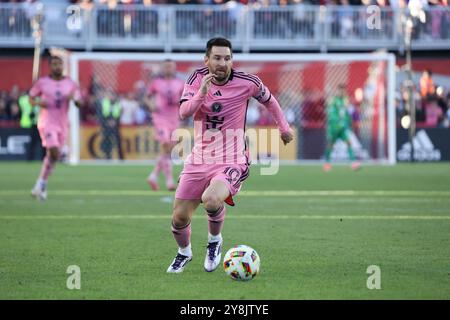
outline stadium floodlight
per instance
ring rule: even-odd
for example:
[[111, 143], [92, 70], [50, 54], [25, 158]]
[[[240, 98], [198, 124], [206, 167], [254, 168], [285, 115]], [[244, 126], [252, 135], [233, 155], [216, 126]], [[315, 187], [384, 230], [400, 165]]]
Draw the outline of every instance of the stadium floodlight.
[[405, 66], [407, 77], [405, 81], [405, 87], [407, 88], [408, 92], [407, 108], [409, 116], [408, 122], [409, 134], [409, 140], [411, 147], [411, 161], [414, 162], [414, 146], [413, 141], [416, 130], [416, 109], [414, 95], [414, 83], [412, 75], [412, 35], [414, 31], [414, 27], [419, 23], [426, 23], [426, 16], [421, 1], [411, 0], [408, 5], [408, 10], [402, 10], [402, 27], [406, 53], [406, 66]]
[[38, 79], [39, 74], [40, 62], [40, 58], [42, 39], [42, 32], [43, 34], [42, 26], [44, 18], [44, 5], [39, 2], [36, 5], [36, 12], [31, 20], [31, 26], [33, 30], [32, 34], [35, 40], [33, 63], [32, 79], [33, 83]]

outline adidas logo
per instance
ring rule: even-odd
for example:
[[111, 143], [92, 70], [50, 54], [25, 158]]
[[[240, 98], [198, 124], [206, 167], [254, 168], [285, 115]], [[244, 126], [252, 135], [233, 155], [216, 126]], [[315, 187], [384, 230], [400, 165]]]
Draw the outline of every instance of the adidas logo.
[[222, 96], [221, 92], [220, 91], [219, 89], [218, 91], [217, 91], [212, 95], [217, 96]]
[[[417, 133], [412, 142], [414, 147], [414, 160], [421, 161], [441, 161], [441, 151], [435, 148], [431, 140], [424, 129], [417, 132]], [[412, 143], [408, 142], [403, 144], [401, 148], [397, 153], [397, 157], [399, 161], [411, 161], [411, 144]]]

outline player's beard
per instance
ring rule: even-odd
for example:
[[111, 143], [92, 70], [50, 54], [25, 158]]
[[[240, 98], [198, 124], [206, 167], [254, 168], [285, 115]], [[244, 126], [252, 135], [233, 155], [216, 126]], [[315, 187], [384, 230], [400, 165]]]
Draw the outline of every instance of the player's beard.
[[230, 70], [228, 69], [224, 69], [226, 70], [220, 69], [219, 70], [215, 69], [217, 70], [213, 73], [217, 76], [215, 76], [215, 80], [220, 83], [226, 81], [228, 78], [230, 74]]
[[63, 74], [62, 70], [53, 70], [52, 75], [54, 78], [61, 78]]

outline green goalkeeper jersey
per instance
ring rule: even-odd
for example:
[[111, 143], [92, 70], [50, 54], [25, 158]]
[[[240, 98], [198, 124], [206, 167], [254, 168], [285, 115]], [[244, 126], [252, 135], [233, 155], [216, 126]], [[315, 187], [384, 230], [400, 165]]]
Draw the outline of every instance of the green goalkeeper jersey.
[[332, 99], [327, 109], [327, 127], [331, 132], [336, 133], [343, 130], [347, 130], [351, 129], [352, 124], [351, 117], [347, 109], [347, 105], [348, 101], [346, 97], [335, 96]]

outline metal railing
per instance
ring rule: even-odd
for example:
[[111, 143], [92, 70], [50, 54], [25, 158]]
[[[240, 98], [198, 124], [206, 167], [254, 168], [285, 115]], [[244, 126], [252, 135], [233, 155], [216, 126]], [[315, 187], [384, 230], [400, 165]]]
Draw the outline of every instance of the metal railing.
[[[318, 6], [296, 5], [277, 7], [253, 7], [229, 3], [225, 5], [185, 5], [121, 6], [111, 9], [106, 6], [95, 6], [89, 9], [68, 10], [68, 5], [52, 5], [44, 8], [44, 45], [49, 46], [58, 46], [73, 49], [149, 49], [170, 52], [174, 50], [202, 50], [206, 41], [213, 36], [222, 35], [232, 40], [235, 49], [247, 52], [254, 50], [319, 50], [323, 52], [330, 50], [373, 50], [381, 48], [392, 50], [401, 50], [403, 46], [402, 23], [402, 12], [387, 8], [381, 8], [378, 13], [379, 27], [372, 27], [368, 24], [371, 14], [365, 6]], [[33, 7], [26, 4], [0, 4], [0, 47], [33, 47], [31, 20], [34, 14]], [[413, 37], [413, 50], [450, 49], [450, 7], [434, 7], [426, 10], [426, 23], [418, 23]]]

